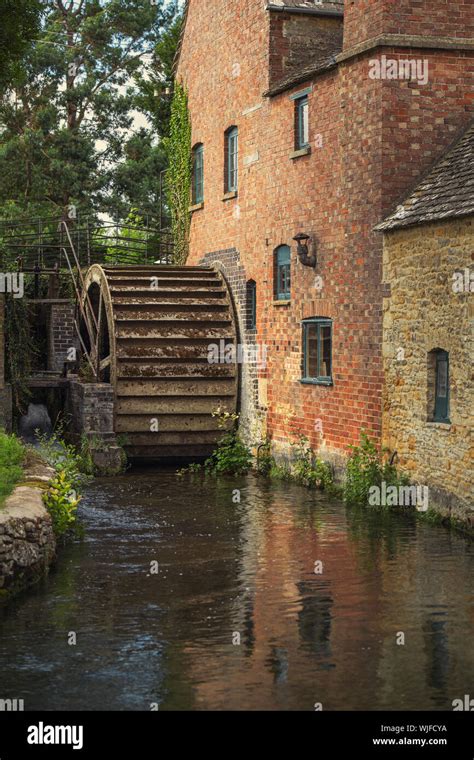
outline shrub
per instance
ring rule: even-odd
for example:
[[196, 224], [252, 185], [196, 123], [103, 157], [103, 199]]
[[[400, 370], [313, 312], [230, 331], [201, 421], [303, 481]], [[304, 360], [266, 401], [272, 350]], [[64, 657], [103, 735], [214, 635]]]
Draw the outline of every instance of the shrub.
[[363, 430], [360, 435], [360, 446], [350, 445], [351, 453], [347, 461], [346, 475], [343, 490], [343, 497], [346, 502], [354, 504], [368, 504], [369, 490], [372, 486], [380, 486], [384, 480], [388, 485], [402, 485], [407, 484], [407, 478], [399, 475], [395, 466], [388, 461], [384, 461], [384, 457], [388, 452], [386, 448], [379, 450]]
[[43, 501], [52, 519], [54, 531], [57, 537], [63, 536], [76, 526], [76, 517], [77, 509], [80, 499], [73, 487], [73, 483], [68, 477], [66, 469], [58, 472], [49, 485], [48, 489], [43, 495]]
[[[204, 470], [215, 475], [220, 474], [238, 475], [245, 474], [252, 467], [253, 457], [251, 452], [245, 445], [238, 434], [237, 425], [239, 415], [223, 411], [219, 408], [213, 412], [212, 416], [218, 418], [218, 427], [226, 432], [218, 443], [217, 447], [211, 455], [204, 463]], [[191, 472], [195, 473], [202, 470], [202, 465], [193, 463], [187, 467], [179, 470], [177, 474], [182, 475], [186, 472]], [[230, 422], [233, 428], [229, 429]]]
[[[223, 411], [219, 408], [211, 414], [218, 419], [218, 424], [219, 428], [227, 431], [217, 445], [216, 449], [211, 456], [204, 464], [206, 471], [216, 474], [231, 474], [236, 475], [245, 474], [251, 468], [253, 459], [251, 452], [244, 444], [239, 435], [237, 426], [239, 415]], [[229, 423], [233, 425], [229, 431]]]
[[65, 472], [68, 479], [72, 484], [75, 489], [88, 482], [93, 474], [93, 465], [90, 457], [90, 453], [82, 440], [80, 450], [76, 450], [74, 446], [65, 442], [61, 436], [62, 429], [60, 425], [58, 429], [49, 437], [45, 434], [37, 434], [38, 448], [38, 452], [41, 457], [45, 461], [58, 472]]
[[251, 452], [245, 445], [237, 432], [234, 430], [225, 434], [218, 444], [217, 448], [206, 462], [204, 466], [206, 471], [218, 474], [231, 474], [236, 475], [245, 474], [251, 468], [253, 458]]
[[258, 446], [257, 455], [257, 470], [259, 474], [266, 476], [270, 475], [272, 468], [275, 464], [275, 461], [271, 453], [271, 441], [267, 438], [263, 443]]
[[23, 473], [22, 464], [25, 454], [25, 450], [19, 439], [15, 436], [0, 432], [0, 505], [11, 493], [15, 485], [21, 478]]
[[295, 456], [292, 466], [291, 471], [294, 478], [298, 483], [310, 488], [318, 487], [322, 489], [327, 489], [331, 487], [333, 483], [333, 476], [330, 466], [317, 457], [308, 440], [305, 436], [300, 436], [298, 442], [291, 444], [294, 448]]

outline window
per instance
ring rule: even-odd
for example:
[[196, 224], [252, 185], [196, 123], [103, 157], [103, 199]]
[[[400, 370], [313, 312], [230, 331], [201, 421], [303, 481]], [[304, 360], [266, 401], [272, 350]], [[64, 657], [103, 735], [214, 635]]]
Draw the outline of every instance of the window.
[[236, 192], [238, 185], [238, 131], [237, 127], [232, 127], [225, 133], [225, 152], [226, 156], [225, 171], [225, 192]]
[[203, 202], [204, 195], [203, 178], [203, 144], [198, 144], [193, 149], [192, 155], [193, 159], [192, 195], [192, 201], [194, 205]]
[[286, 300], [290, 299], [291, 271], [290, 265], [291, 259], [291, 251], [289, 246], [285, 245], [281, 245], [274, 251], [274, 291], [275, 299], [280, 300]]
[[319, 318], [312, 318], [303, 321], [303, 372], [302, 380], [305, 382], [328, 384], [332, 383], [332, 321], [327, 319]]
[[309, 106], [308, 97], [304, 96], [295, 100], [295, 149], [298, 150], [305, 148], [309, 146]]
[[247, 321], [247, 330], [256, 330], [256, 284], [254, 280], [249, 280], [246, 285], [246, 293]]
[[428, 365], [429, 375], [428, 383], [429, 401], [430, 406], [429, 411], [429, 418], [432, 421], [449, 423], [449, 409], [450, 391], [449, 368], [449, 353], [441, 349], [436, 349], [430, 353]]

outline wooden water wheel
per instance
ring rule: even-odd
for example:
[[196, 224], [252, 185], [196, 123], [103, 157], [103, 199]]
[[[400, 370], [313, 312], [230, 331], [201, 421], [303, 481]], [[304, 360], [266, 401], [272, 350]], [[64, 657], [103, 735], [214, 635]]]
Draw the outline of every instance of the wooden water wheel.
[[[221, 274], [212, 268], [165, 266], [102, 266], [94, 264], [85, 275], [79, 331], [84, 354], [97, 381], [112, 384], [115, 395], [115, 432], [124, 436], [126, 453], [133, 459], [186, 458], [208, 456], [222, 434], [212, 413], [219, 407], [232, 412], [237, 408], [238, 366], [223, 359], [223, 348], [237, 342], [235, 317], [229, 290]], [[218, 346], [219, 362], [211, 360]]]

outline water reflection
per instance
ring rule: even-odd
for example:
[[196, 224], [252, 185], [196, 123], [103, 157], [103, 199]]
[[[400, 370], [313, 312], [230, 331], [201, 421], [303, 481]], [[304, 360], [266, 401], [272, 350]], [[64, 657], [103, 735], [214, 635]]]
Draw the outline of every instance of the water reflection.
[[[147, 471], [93, 484], [82, 505], [87, 539], [63, 552], [56, 572], [38, 589], [25, 595], [4, 612], [0, 621], [1, 667], [1, 697], [24, 698], [26, 709], [113, 709], [146, 710], [155, 702], [163, 709], [313, 709], [317, 701], [326, 709], [450, 709], [452, 700], [472, 690], [474, 658], [468, 643], [473, 623], [473, 550], [462, 537], [393, 513], [345, 509], [340, 503], [288, 484], [275, 485], [254, 477], [225, 480], [177, 479], [174, 473]], [[68, 645], [68, 632], [77, 632], [77, 646]], [[232, 503], [233, 489], [241, 490], [241, 504]], [[151, 562], [158, 562], [159, 574], [150, 572]], [[404, 634], [405, 644], [396, 643], [399, 632]]]

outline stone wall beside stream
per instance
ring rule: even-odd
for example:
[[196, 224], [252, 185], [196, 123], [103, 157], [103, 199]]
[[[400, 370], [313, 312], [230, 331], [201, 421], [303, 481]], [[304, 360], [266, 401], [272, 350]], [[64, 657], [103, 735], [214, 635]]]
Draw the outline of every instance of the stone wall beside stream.
[[28, 473], [23, 483], [18, 486], [0, 509], [0, 605], [25, 588], [32, 585], [45, 576], [55, 557], [56, 549], [56, 542], [51, 519], [42, 501], [42, 488], [55, 474], [51, 468], [45, 466]]

